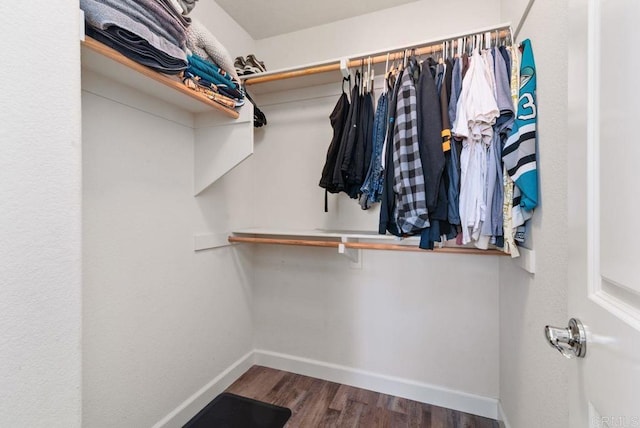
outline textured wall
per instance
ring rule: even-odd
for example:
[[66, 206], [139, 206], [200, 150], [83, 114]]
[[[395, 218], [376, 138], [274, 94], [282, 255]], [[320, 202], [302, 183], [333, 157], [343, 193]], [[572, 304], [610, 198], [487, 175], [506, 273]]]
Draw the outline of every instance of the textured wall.
[[[81, 287], [80, 240], [80, 105], [78, 23], [78, 6], [76, 1], [56, 0], [47, 2], [28, 2], [17, 6], [4, 1], [0, 6], [0, 26], [2, 30], [3, 70], [0, 84], [0, 205], [0, 427], [79, 427], [81, 410], [80, 299]], [[38, 78], [25, 80], [25, 72]]]
[[360, 53], [387, 49], [478, 29], [500, 23], [499, 0], [485, 0], [480, 7], [477, 2], [469, 0], [452, 0], [435, 2], [427, 0], [420, 0], [408, 4], [283, 35], [257, 40], [256, 47], [258, 57], [264, 60], [270, 70], [337, 58]]
[[[84, 272], [83, 321], [83, 425], [90, 427], [150, 426], [159, 421], [252, 349], [251, 294], [249, 285], [251, 266], [244, 253], [225, 248], [194, 253], [193, 235], [226, 233], [233, 228], [246, 225], [251, 215], [244, 194], [235, 190], [250, 188], [251, 169], [240, 166], [195, 198], [193, 194], [193, 116], [127, 87], [105, 81], [92, 73], [83, 73], [83, 217]], [[250, 50], [254, 41], [211, 0], [201, 0], [193, 12], [231, 52]], [[109, 99], [95, 93], [106, 94]]]
[[191, 15], [194, 18], [199, 19], [226, 48], [234, 59], [237, 56], [244, 56], [255, 51], [255, 42], [251, 36], [240, 26], [213, 0], [199, 0]]
[[207, 232], [223, 232], [232, 227], [229, 211], [242, 211], [227, 194], [233, 175], [217, 183], [198, 198], [193, 198], [193, 128], [83, 91], [83, 257], [84, 261], [83, 330], [83, 425], [92, 427], [151, 426], [252, 349], [249, 276], [250, 264], [229, 248], [194, 253], [193, 234]]
[[[500, 265], [500, 397], [508, 420], [514, 428], [554, 427], [561, 428], [568, 426], [568, 387], [567, 368], [572, 362], [564, 359], [547, 345], [543, 335], [543, 327], [547, 324], [562, 326], [567, 324], [567, 250], [567, 142], [567, 7], [565, 3], [548, 0], [537, 0], [534, 5], [518, 39], [530, 38], [533, 46], [538, 76], [539, 171], [542, 203], [533, 220], [532, 232], [533, 244], [536, 254], [536, 275], [530, 275], [517, 268], [506, 259]], [[502, 1], [503, 18], [517, 24], [526, 2]]]
[[[265, 247], [256, 247], [254, 262], [254, 319], [256, 348], [304, 357], [490, 397], [498, 398], [498, 261], [493, 257], [466, 256], [364, 251], [362, 269], [351, 269], [347, 260], [332, 249]], [[269, 120], [268, 126], [256, 132], [256, 152], [252, 158], [254, 174], [255, 226], [288, 229], [329, 229], [377, 231], [378, 208], [363, 212], [357, 203], [344, 195], [329, 195], [329, 213], [323, 212], [324, 192], [318, 185], [331, 133], [328, 117], [338, 97], [328, 88], [329, 96], [323, 95], [324, 88], [316, 88], [295, 96], [312, 99], [297, 101], [272, 99], [262, 107]]]
[[495, 257], [454, 256], [376, 251], [363, 251], [362, 270], [350, 269], [348, 259], [338, 255], [334, 249], [262, 247], [255, 253], [254, 319], [256, 348], [312, 359], [485, 397], [498, 398], [498, 347], [497, 330], [498, 318], [497, 261]]

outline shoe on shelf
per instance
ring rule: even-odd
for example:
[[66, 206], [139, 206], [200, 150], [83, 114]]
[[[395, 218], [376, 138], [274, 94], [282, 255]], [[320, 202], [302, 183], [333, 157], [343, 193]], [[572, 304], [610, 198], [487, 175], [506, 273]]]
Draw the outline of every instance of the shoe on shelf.
[[245, 68], [247, 64], [243, 57], [240, 56], [235, 58], [234, 63], [235, 69], [238, 75], [243, 75], [245, 72]]
[[260, 71], [257, 72], [267, 72], [264, 62], [258, 60], [253, 54], [249, 54], [246, 58], [246, 64]]

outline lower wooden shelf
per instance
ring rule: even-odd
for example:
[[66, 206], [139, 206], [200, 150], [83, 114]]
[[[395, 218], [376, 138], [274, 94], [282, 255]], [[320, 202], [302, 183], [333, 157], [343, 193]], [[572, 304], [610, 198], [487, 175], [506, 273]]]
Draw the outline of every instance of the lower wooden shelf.
[[[372, 250], [443, 253], [452, 254], [467, 254], [491, 256], [506, 256], [505, 252], [495, 249], [481, 250], [473, 247], [453, 246], [437, 247], [433, 250], [424, 250], [418, 247], [416, 238], [411, 238], [400, 240], [388, 235], [378, 235], [366, 232], [313, 231], [289, 231], [262, 229], [245, 229], [247, 230], [234, 231], [232, 235], [227, 238], [230, 243], [240, 243], [315, 247], [336, 248], [341, 252], [345, 249], [358, 250]], [[370, 242], [372, 241], [384, 241], [382, 242]]]

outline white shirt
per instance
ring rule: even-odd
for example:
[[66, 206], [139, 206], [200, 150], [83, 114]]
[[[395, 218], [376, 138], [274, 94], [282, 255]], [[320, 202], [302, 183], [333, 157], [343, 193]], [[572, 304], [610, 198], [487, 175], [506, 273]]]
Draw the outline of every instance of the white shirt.
[[463, 147], [461, 155], [461, 171], [460, 214], [464, 245], [476, 239], [480, 236], [480, 228], [486, 212], [485, 195], [485, 187], [487, 164], [487, 149], [491, 143], [493, 132], [492, 126], [499, 115], [499, 111], [494, 94], [495, 84], [491, 82], [492, 70], [487, 70], [487, 65], [477, 48], [470, 59], [469, 68], [463, 80], [462, 91], [457, 106], [457, 116], [453, 128], [454, 134], [463, 138]]

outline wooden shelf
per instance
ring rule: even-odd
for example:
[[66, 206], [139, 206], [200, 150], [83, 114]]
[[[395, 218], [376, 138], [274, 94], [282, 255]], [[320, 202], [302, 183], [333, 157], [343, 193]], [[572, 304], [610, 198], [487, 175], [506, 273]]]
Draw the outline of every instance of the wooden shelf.
[[221, 105], [209, 99], [204, 95], [187, 88], [178, 77], [163, 74], [157, 72], [126, 57], [115, 50], [87, 36], [82, 43], [82, 67], [138, 90], [149, 94], [194, 113], [213, 111], [219, 112], [229, 118], [236, 120], [239, 116], [239, 112]]
[[430, 252], [454, 254], [469, 254], [491, 256], [507, 256], [504, 252], [496, 249], [482, 250], [472, 247], [456, 246], [448, 245], [441, 248], [437, 247], [433, 250], [423, 250], [418, 247], [419, 238], [415, 237], [400, 239], [390, 235], [379, 235], [373, 232], [353, 231], [332, 231], [314, 230], [310, 231], [296, 230], [288, 231], [272, 229], [263, 229], [256, 228], [233, 231], [227, 240], [231, 243], [241, 243], [319, 247], [356, 250], [377, 250], [415, 252]]

